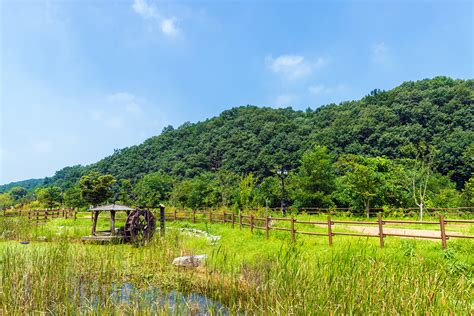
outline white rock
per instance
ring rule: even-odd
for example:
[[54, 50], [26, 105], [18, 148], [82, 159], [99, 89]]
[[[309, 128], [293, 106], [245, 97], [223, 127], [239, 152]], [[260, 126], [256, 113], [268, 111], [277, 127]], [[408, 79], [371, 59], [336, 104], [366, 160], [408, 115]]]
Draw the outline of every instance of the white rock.
[[204, 262], [207, 257], [208, 256], [204, 254], [202, 255], [184, 256], [175, 258], [172, 263], [172, 264], [176, 266], [187, 267], [194, 267], [201, 266]]

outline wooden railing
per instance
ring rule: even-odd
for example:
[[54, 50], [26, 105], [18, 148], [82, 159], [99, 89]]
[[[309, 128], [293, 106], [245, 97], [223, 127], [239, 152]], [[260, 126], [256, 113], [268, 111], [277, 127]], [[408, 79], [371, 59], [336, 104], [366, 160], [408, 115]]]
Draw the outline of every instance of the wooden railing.
[[25, 210], [12, 210], [3, 213], [3, 217], [19, 217], [19, 216], [27, 218], [29, 222], [34, 222], [39, 223], [47, 221], [52, 219], [59, 218], [72, 219], [77, 220], [77, 210], [69, 208], [67, 209], [46, 209], [38, 210], [40, 209], [29, 210], [31, 209]]
[[[460, 219], [446, 219], [442, 213], [438, 216], [438, 221], [426, 221], [402, 220], [383, 219], [381, 214], [378, 212], [376, 221], [365, 221], [333, 220], [329, 214], [326, 220], [322, 221], [297, 219], [293, 217], [274, 217], [270, 216], [260, 217], [250, 214], [235, 213], [226, 211], [218, 212], [210, 210], [174, 210], [165, 212], [165, 221], [171, 221], [184, 220], [194, 222], [223, 223], [232, 225], [233, 229], [237, 224], [240, 229], [249, 228], [252, 233], [256, 230], [264, 230], [267, 240], [270, 235], [270, 231], [283, 231], [291, 234], [291, 240], [295, 241], [296, 235], [326, 236], [328, 240], [329, 246], [333, 244], [334, 236], [349, 236], [373, 238], [378, 238], [380, 247], [384, 247], [386, 237], [396, 237], [440, 240], [444, 250], [447, 246], [447, 241], [452, 238], [474, 239], [474, 236], [453, 233], [446, 230], [446, 225], [451, 223], [474, 224], [474, 220]], [[439, 235], [423, 234], [423, 229], [417, 234], [405, 234], [383, 231], [387, 224], [392, 225], [406, 224], [411, 225], [431, 225], [439, 231]], [[349, 231], [340, 231], [336, 230], [337, 224], [348, 225], [360, 225], [376, 227], [377, 233], [357, 233]], [[325, 230], [324, 232], [320, 231], [308, 230], [308, 226], [313, 227], [317, 227]], [[306, 225], [305, 231], [300, 225]], [[287, 223], [282, 226], [278, 223]]]

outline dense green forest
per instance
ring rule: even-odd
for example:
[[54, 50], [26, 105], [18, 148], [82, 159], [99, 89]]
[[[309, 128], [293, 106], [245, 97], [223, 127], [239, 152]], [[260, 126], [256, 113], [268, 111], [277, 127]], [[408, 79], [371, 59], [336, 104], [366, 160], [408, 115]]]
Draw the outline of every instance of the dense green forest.
[[[185, 123], [178, 128], [166, 127], [159, 136], [152, 137], [142, 144], [122, 149], [92, 165], [67, 167], [58, 171], [52, 177], [0, 186], [0, 192], [9, 192], [21, 186], [27, 189], [21, 198], [28, 202], [34, 200], [42, 188], [57, 187], [62, 193], [62, 201], [80, 204], [78, 180], [93, 171], [112, 175], [116, 181], [112, 185], [112, 199], [130, 203], [148, 204], [166, 201], [178, 205], [197, 207], [222, 205], [246, 207], [260, 205], [278, 206], [280, 196], [280, 179], [274, 174], [277, 168], [285, 167], [289, 172], [287, 201], [296, 206], [351, 206], [360, 208], [388, 206], [415, 206], [422, 203], [426, 206], [449, 206], [472, 205], [474, 141], [474, 80], [455, 80], [445, 77], [436, 78], [404, 83], [389, 91], [374, 90], [361, 100], [328, 105], [304, 111], [296, 111], [291, 108], [276, 109], [267, 107], [245, 106], [230, 109], [213, 118], [197, 123]], [[14, 203], [11, 199], [3, 204]], [[2, 200], [8, 200], [4, 193]]]

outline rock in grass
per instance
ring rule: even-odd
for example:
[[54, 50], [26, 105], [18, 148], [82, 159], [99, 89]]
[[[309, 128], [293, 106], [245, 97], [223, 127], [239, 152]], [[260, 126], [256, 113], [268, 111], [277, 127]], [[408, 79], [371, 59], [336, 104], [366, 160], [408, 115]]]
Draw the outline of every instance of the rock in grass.
[[172, 263], [174, 265], [180, 267], [197, 267], [202, 265], [207, 257], [208, 256], [204, 254], [202, 255], [184, 256], [175, 258]]

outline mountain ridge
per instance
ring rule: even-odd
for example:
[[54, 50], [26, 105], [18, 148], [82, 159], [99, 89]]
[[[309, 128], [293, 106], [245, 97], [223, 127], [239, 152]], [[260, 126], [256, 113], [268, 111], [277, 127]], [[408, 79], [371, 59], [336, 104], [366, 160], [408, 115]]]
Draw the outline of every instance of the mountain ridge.
[[275, 169], [283, 165], [290, 169], [297, 168], [302, 153], [316, 144], [325, 145], [336, 156], [347, 153], [359, 154], [365, 156], [383, 156], [394, 159], [405, 158], [415, 158], [422, 153], [421, 149], [431, 146], [436, 148], [437, 156], [435, 167], [441, 173], [450, 176], [459, 189], [472, 173], [474, 150], [474, 79], [462, 80], [439, 76], [434, 78], [406, 82], [388, 91], [374, 90], [362, 99], [327, 105], [305, 111], [282, 108], [259, 107], [250, 105], [232, 108], [224, 111], [217, 116], [195, 123], [186, 122], [177, 128], [165, 127], [161, 134], [152, 137], [139, 144], [121, 149], [91, 165], [66, 167], [56, 172], [54, 176], [41, 179], [25, 180], [0, 186], [0, 192], [20, 183], [28, 183], [30, 190], [39, 185], [55, 184], [65, 189], [74, 185], [79, 177], [92, 169], [112, 174], [119, 179], [130, 179], [134, 181], [149, 173], [162, 170], [178, 178], [191, 178], [205, 171], [227, 170], [240, 174], [252, 172], [261, 178], [271, 175]]

